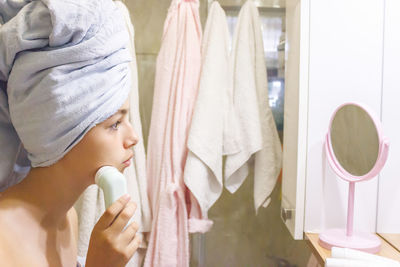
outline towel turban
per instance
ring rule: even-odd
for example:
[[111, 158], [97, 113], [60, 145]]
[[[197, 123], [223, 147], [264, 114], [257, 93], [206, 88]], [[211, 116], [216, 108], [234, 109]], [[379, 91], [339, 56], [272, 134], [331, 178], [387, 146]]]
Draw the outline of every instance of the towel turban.
[[111, 0], [0, 0], [0, 39], [0, 192], [23, 179], [30, 167], [42, 167], [54, 164], [76, 145], [91, 128], [114, 114], [127, 99], [131, 85], [129, 65], [131, 58], [128, 48], [129, 37], [123, 17], [119, 10]]

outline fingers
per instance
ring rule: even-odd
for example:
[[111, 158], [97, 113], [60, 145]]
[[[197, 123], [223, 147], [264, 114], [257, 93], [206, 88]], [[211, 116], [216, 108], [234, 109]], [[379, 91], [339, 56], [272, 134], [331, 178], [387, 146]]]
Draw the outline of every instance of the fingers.
[[98, 222], [95, 227], [97, 227], [101, 229], [105, 229], [109, 227], [115, 220], [120, 213], [125, 207], [129, 201], [131, 197], [127, 194], [120, 198], [112, 204], [109, 207], [103, 214], [100, 218]]
[[118, 240], [117, 244], [117, 249], [125, 261], [126, 262], [128, 262], [137, 250], [142, 242], [142, 238], [140, 234], [136, 234], [139, 227], [137, 223], [133, 222], [133, 223], [129, 224], [126, 229], [122, 232]]
[[141, 242], [141, 237], [138, 235], [136, 235], [132, 242], [127, 245], [124, 249], [119, 252], [120, 256], [123, 260], [125, 264], [129, 262], [129, 261], [133, 256], [137, 250]]
[[135, 212], [136, 210], [137, 205], [133, 202], [128, 202], [130, 203], [127, 203], [123, 210], [119, 213], [117, 217], [111, 225], [110, 228], [112, 228], [112, 230], [118, 233], [121, 233], [126, 225], [127, 225], [129, 221]]
[[139, 228], [139, 226], [136, 222], [132, 222], [132, 223], [128, 225], [126, 229], [124, 230], [122, 234], [123, 236], [123, 240], [124, 244], [128, 244], [131, 243], [135, 236]]
[[142, 241], [142, 239], [141, 235], [136, 234], [134, 238], [129, 244], [127, 247], [127, 253], [132, 257], [139, 247]]

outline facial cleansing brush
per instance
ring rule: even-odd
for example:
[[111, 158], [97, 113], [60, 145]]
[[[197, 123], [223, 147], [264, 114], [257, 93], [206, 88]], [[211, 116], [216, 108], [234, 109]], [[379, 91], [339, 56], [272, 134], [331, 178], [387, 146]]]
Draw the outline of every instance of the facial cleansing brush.
[[125, 176], [117, 169], [111, 166], [103, 166], [96, 172], [95, 179], [95, 183], [102, 189], [104, 193], [105, 207], [106, 209], [114, 202], [122, 196], [127, 193], [127, 184]]

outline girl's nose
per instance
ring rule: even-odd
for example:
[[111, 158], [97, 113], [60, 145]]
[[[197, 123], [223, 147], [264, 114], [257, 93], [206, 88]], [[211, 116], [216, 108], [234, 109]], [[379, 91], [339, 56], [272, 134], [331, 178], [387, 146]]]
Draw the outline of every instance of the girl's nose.
[[124, 141], [124, 146], [125, 148], [129, 148], [137, 144], [139, 140], [139, 136], [138, 136], [130, 123], [129, 122], [129, 126], [127, 136]]

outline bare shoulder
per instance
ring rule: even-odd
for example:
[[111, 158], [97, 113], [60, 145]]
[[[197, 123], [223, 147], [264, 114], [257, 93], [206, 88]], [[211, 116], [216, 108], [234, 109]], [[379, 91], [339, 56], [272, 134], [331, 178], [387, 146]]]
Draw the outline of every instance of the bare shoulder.
[[13, 257], [10, 257], [11, 254], [6, 245], [2, 244], [0, 246], [0, 266], [15, 266], [15, 261]]
[[9, 242], [11, 238], [12, 238], [7, 230], [9, 226], [6, 221], [1, 219], [2, 218], [4, 218], [4, 212], [0, 209], [0, 266], [15, 266], [14, 251], [12, 251], [12, 242]]

